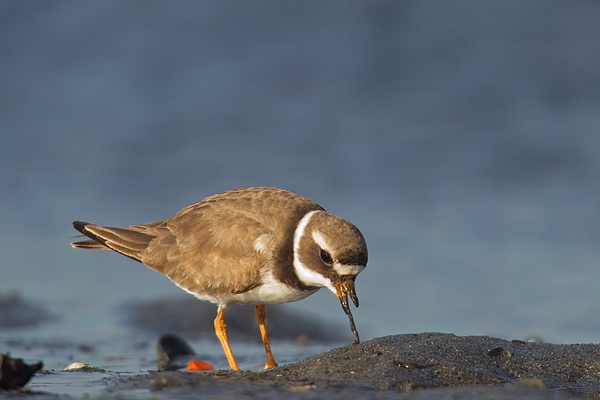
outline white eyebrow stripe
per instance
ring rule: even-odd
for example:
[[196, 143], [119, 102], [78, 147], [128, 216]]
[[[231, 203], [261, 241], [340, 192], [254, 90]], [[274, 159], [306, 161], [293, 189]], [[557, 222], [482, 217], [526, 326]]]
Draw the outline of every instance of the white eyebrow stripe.
[[322, 249], [327, 251], [331, 253], [330, 248], [320, 232], [318, 230], [313, 232], [312, 236], [315, 241], [321, 248]]

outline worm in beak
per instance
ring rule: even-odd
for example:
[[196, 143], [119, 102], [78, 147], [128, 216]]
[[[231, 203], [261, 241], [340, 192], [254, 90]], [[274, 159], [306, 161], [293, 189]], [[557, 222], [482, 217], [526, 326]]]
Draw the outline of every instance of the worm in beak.
[[354, 344], [360, 343], [360, 340], [349, 305], [348, 300], [348, 294], [357, 308], [359, 305], [358, 296], [357, 298], [355, 287], [354, 277], [342, 277], [340, 281], [334, 283], [336, 294], [340, 301], [343, 309], [349, 319], [351, 329], [355, 337]]

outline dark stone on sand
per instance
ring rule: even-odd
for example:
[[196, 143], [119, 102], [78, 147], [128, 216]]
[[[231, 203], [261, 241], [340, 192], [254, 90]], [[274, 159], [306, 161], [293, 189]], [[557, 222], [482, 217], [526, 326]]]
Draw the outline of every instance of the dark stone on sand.
[[[201, 335], [216, 340], [213, 321], [217, 313], [217, 306], [191, 297], [166, 298], [149, 301], [129, 303], [118, 309], [124, 312], [123, 321], [135, 328], [145, 332], [152, 332], [159, 334], [170, 332], [188, 337]], [[296, 340], [304, 342], [335, 343], [351, 342], [352, 335], [347, 326], [334, 324], [330, 321], [324, 321], [312, 315], [307, 315], [293, 311], [284, 304], [266, 306], [267, 324], [270, 339], [279, 340]], [[227, 325], [227, 332], [230, 340], [248, 340], [260, 342], [260, 336], [255, 317], [254, 306], [241, 306], [233, 305], [225, 312], [225, 321]]]
[[173, 334], [165, 334], [160, 337], [157, 346], [157, 355], [156, 359], [160, 368], [164, 370], [175, 370], [185, 368], [189, 360], [196, 354], [193, 348], [182, 338]]
[[487, 352], [488, 356], [494, 357], [498, 357], [502, 358], [511, 357], [511, 352], [501, 347], [497, 347]]
[[160, 396], [169, 397], [170, 393], [184, 394], [209, 395], [217, 398], [232, 397], [245, 399], [259, 396], [263, 398], [326, 398], [331, 399], [364, 398], [377, 399], [400, 398], [437, 398], [450, 396], [454, 399], [492, 397], [500, 399], [583, 398], [600, 398], [600, 345], [592, 344], [557, 345], [538, 343], [511, 342], [496, 338], [477, 336], [461, 337], [450, 334], [425, 333], [383, 337], [359, 344], [342, 347], [306, 359], [298, 363], [282, 366], [263, 372], [243, 372], [217, 371], [205, 373], [167, 372], [153, 373], [116, 381], [117, 391], [143, 388], [161, 392]]
[[23, 386], [28, 382], [34, 373], [40, 370], [43, 366], [42, 362], [30, 365], [25, 363], [21, 358], [13, 358], [6, 354], [0, 354], [0, 389], [9, 390], [21, 388]]

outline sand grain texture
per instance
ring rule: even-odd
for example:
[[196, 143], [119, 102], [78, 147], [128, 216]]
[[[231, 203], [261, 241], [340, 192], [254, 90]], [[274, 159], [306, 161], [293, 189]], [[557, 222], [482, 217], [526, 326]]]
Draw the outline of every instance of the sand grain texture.
[[417, 398], [422, 399], [447, 398], [460, 399], [490, 397], [499, 399], [578, 398], [600, 399], [600, 346], [595, 344], [571, 345], [558, 345], [505, 340], [481, 336], [460, 337], [451, 334], [424, 333], [389, 336], [339, 348], [308, 358], [298, 363], [279, 367], [265, 372], [242, 372], [216, 371], [208, 373], [162, 372], [148, 374], [115, 381], [110, 390], [112, 394], [134, 389], [145, 389], [160, 393], [161, 397], [179, 399], [192, 398], [199, 395], [209, 395], [214, 398], [280, 398], [283, 394], [288, 399], [302, 398], [357, 399]]

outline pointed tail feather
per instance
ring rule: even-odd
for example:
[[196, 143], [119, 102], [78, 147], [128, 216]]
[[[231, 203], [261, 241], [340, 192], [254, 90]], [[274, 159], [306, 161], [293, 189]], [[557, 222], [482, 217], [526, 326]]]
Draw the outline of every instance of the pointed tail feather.
[[75, 241], [71, 243], [71, 246], [75, 248], [89, 249], [104, 250], [111, 250], [111, 249], [103, 244], [93, 240], [84, 240], [82, 241]]
[[134, 230], [123, 228], [104, 227], [95, 225], [80, 221], [75, 221], [73, 224], [74, 228], [93, 240], [79, 241], [71, 243], [74, 248], [95, 249], [111, 249], [135, 260], [141, 262], [141, 254], [148, 246], [153, 236]]

